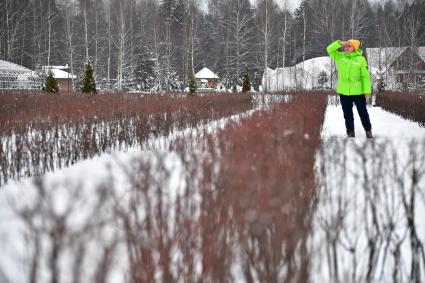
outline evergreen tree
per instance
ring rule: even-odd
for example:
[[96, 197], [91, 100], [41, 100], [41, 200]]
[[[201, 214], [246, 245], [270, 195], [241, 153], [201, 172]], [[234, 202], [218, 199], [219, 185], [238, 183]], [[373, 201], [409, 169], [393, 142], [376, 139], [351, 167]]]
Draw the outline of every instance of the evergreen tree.
[[174, 25], [178, 25], [178, 29], [179, 27], [180, 29], [184, 22], [184, 20], [187, 15], [186, 9], [185, 5], [184, 0], [178, 0], [180, 1], [176, 2], [173, 8], [172, 15], [172, 19], [174, 23]]
[[195, 94], [197, 88], [197, 84], [194, 76], [193, 73], [190, 73], [188, 78], [189, 88], [190, 94]]
[[251, 84], [249, 76], [248, 68], [246, 65], [244, 71], [243, 83], [242, 92], [247, 92], [251, 91]]
[[139, 61], [136, 65], [133, 75], [138, 89], [148, 91], [154, 87], [156, 78], [155, 69], [155, 63], [153, 59], [154, 55], [152, 53], [149, 49], [149, 46], [145, 45], [147, 46], [143, 46], [140, 52], [141, 53]]
[[59, 90], [58, 82], [53, 76], [53, 74], [51, 70], [50, 70], [47, 77], [46, 78], [45, 87], [45, 91], [51, 93], [57, 93]]
[[321, 71], [318, 76], [318, 82], [323, 89], [324, 85], [328, 82], [328, 75], [325, 71]]
[[85, 75], [83, 79], [82, 84], [81, 91], [84, 93], [95, 93], [97, 92], [96, 88], [96, 84], [93, 75], [93, 70], [91, 64], [88, 62], [86, 65]]
[[203, 63], [201, 64], [210, 68], [216, 66], [215, 64], [218, 59], [223, 57], [219, 55], [220, 49], [220, 44], [218, 44], [219, 40], [218, 41], [219, 36], [216, 31], [217, 27], [213, 24], [215, 23], [213, 17], [208, 14], [201, 18], [199, 30], [199, 61]]
[[176, 4], [175, 0], [163, 0], [161, 4], [160, 5], [160, 15], [163, 21], [169, 23], [172, 21], [173, 21], [173, 12], [175, 8]]

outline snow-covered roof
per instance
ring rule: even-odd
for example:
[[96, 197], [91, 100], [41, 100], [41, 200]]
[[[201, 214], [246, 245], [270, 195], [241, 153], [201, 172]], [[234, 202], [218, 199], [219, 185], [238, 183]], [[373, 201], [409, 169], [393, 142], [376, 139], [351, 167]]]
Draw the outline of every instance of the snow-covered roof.
[[425, 61], [425, 47], [418, 47], [417, 50], [418, 55], [422, 58], [421, 59]]
[[53, 72], [53, 77], [56, 79], [76, 79], [76, 77], [75, 75], [71, 75], [70, 73], [57, 68], [53, 68], [56, 66], [47, 66], [43, 68], [46, 70], [46, 74], [49, 70]]
[[3, 76], [9, 76], [28, 75], [35, 75], [35, 72], [27, 68], [17, 64], [11, 62], [0, 60], [0, 75]]
[[51, 70], [53, 74], [54, 78], [59, 79], [71, 79], [71, 78], [75, 79], [76, 77], [75, 75], [71, 75], [71, 74], [65, 71], [57, 69], [51, 69]]
[[195, 74], [195, 78], [198, 79], [219, 79], [219, 77], [209, 69], [205, 67]]
[[59, 65], [57, 66], [49, 66], [49, 68], [56, 69], [64, 70], [69, 69], [69, 66], [68, 65], [64, 65], [64, 66]]

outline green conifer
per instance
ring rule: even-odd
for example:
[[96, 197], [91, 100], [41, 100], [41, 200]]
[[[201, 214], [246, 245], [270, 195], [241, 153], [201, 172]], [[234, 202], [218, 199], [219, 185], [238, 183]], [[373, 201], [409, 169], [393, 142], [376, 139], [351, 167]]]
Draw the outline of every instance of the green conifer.
[[84, 93], [95, 93], [97, 92], [96, 88], [96, 84], [93, 75], [93, 70], [90, 63], [89, 62], [86, 64], [86, 68], [84, 77], [82, 82], [81, 91]]
[[247, 92], [251, 91], [251, 84], [248, 71], [248, 67], [246, 65], [244, 71], [243, 83], [242, 92]]
[[318, 78], [318, 82], [323, 89], [324, 85], [328, 82], [328, 74], [323, 70], [319, 73]]
[[48, 75], [46, 78], [45, 85], [45, 91], [51, 93], [56, 93], [60, 90], [59, 89], [58, 81], [55, 79], [51, 70], [49, 70]]
[[196, 91], [197, 87], [197, 84], [194, 76], [193, 73], [190, 73], [188, 77], [189, 88], [190, 94], [194, 95]]

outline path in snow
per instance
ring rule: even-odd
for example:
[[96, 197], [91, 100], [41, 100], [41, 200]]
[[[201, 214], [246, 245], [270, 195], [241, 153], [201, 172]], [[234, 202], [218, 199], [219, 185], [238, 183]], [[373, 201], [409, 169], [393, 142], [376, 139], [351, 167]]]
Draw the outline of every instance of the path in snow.
[[[418, 125], [418, 123], [407, 121], [399, 116], [386, 111], [379, 107], [368, 107], [368, 109], [372, 125], [373, 134], [378, 138], [388, 138], [392, 140], [402, 138], [413, 139], [411, 138], [420, 139], [425, 138], [425, 128]], [[346, 135], [345, 125], [341, 106], [329, 105], [326, 112], [325, 122], [324, 123], [322, 133], [322, 138], [339, 137], [345, 137]], [[355, 121], [355, 130], [357, 137], [365, 137], [365, 134], [355, 106], [353, 109]]]
[[322, 146], [317, 156], [318, 201], [314, 219], [310, 249], [312, 254], [311, 273], [312, 282], [425, 282], [425, 257], [423, 248], [425, 243], [425, 152], [425, 128], [391, 113], [385, 111], [378, 107], [368, 108], [371, 119], [375, 139], [367, 140], [354, 106], [356, 134], [356, 139], [345, 139], [345, 126], [341, 106], [328, 105], [322, 132]]

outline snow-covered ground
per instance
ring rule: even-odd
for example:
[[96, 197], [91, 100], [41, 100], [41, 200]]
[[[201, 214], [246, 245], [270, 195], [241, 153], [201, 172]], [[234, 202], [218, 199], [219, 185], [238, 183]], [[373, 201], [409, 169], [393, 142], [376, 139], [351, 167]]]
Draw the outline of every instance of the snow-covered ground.
[[317, 159], [318, 193], [318, 201], [313, 224], [311, 243], [312, 264], [311, 269], [312, 282], [425, 282], [425, 260], [423, 248], [425, 241], [425, 225], [423, 219], [425, 215], [425, 130], [416, 123], [405, 120], [378, 107], [368, 108], [375, 136], [375, 140], [367, 140], [355, 108], [356, 139], [345, 139], [345, 127], [341, 106], [330, 105], [327, 109], [322, 134], [323, 143]]
[[[372, 125], [372, 131], [378, 141], [382, 138], [391, 141], [402, 139], [425, 139], [425, 128], [419, 126], [418, 123], [408, 121], [396, 115], [386, 111], [379, 107], [367, 107]], [[327, 107], [325, 120], [322, 132], [322, 139], [328, 139], [334, 137], [346, 137], [345, 123], [341, 106], [330, 105]], [[358, 115], [357, 110], [354, 105], [353, 110], [355, 121], [355, 131], [358, 138], [365, 138], [365, 134]], [[354, 141], [364, 141], [360, 139]]]

